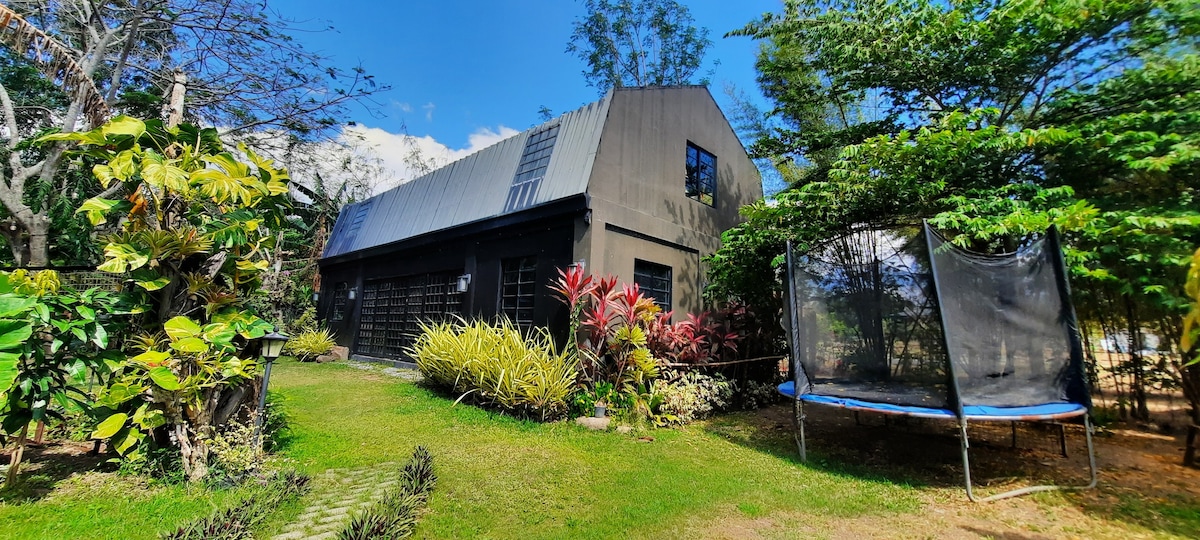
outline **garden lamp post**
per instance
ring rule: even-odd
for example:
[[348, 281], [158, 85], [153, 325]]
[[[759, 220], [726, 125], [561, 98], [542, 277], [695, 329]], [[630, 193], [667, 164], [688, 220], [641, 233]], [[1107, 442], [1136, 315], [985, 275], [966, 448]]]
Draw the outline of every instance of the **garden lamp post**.
[[285, 343], [290, 339], [287, 335], [278, 333], [276, 329], [261, 338], [261, 355], [265, 362], [262, 385], [260, 391], [259, 400], [255, 422], [255, 441], [261, 448], [261, 436], [266, 397], [272, 365], [273, 361], [279, 357], [283, 350]]

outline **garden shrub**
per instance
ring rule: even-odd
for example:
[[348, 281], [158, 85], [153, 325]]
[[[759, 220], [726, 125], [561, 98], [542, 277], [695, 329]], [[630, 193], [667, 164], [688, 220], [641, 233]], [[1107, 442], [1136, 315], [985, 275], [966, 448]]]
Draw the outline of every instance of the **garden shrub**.
[[313, 361], [316, 357], [330, 353], [336, 344], [331, 333], [326, 329], [314, 329], [305, 330], [290, 338], [285, 345], [285, 350], [301, 361]]
[[299, 498], [310, 489], [310, 477], [293, 471], [279, 473], [253, 486], [237, 497], [233, 503], [206, 516], [187, 523], [170, 532], [160, 534], [159, 538], [165, 540], [243, 540], [252, 538], [251, 530], [283, 503]]
[[432, 457], [424, 446], [416, 446], [412, 456], [401, 472], [400, 480], [396, 487], [385, 492], [380, 501], [353, 517], [350, 523], [337, 536], [338, 540], [394, 540], [410, 537], [416, 525], [419, 510], [426, 502], [436, 482], [436, 476], [433, 470]]
[[777, 385], [774, 381], [764, 382], [748, 378], [735, 383], [733, 402], [734, 406], [743, 410], [754, 410], [780, 402], [782, 398]]
[[672, 372], [664, 379], [654, 381], [654, 391], [663, 396], [662, 410], [664, 415], [670, 415], [676, 423], [685, 423], [704, 418], [712, 414], [729, 408], [733, 402], [734, 385], [721, 375], [710, 376], [697, 372], [686, 372], [681, 374]]
[[547, 329], [536, 328], [526, 337], [510, 322], [504, 319], [494, 325], [482, 320], [469, 323], [459, 320], [451, 322], [422, 324], [422, 333], [407, 352], [430, 383], [461, 393], [460, 400], [469, 398], [472, 402], [547, 420], [556, 419], [567, 412], [567, 400], [571, 395], [577, 375], [577, 366], [567, 353], [557, 354]]
[[242, 422], [233, 419], [208, 441], [209, 449], [209, 476], [206, 480], [217, 484], [230, 485], [238, 484], [244, 479], [260, 471], [266, 460], [266, 453], [261, 445], [256, 444], [253, 422]]

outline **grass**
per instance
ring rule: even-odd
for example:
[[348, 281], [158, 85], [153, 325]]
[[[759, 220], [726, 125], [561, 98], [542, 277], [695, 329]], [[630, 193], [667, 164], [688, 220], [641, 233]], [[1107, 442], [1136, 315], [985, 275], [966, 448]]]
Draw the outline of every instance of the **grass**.
[[[760, 413], [739, 413], [676, 430], [652, 430], [631, 435], [589, 431], [570, 422], [543, 424], [519, 420], [462, 404], [410, 382], [337, 364], [280, 362], [270, 385], [291, 417], [291, 437], [282, 455], [295, 467], [314, 476], [329, 470], [401, 463], [419, 443], [433, 453], [438, 482], [416, 531], [419, 538], [673, 538], [739, 534], [738, 524], [750, 524], [767, 537], [792, 537], [805, 530], [819, 537], [837, 530], [869, 536], [903, 535], [926, 527], [931, 504], [944, 516], [959, 516], [941, 531], [965, 530], [998, 536], [997, 523], [1009, 523], [1027, 533], [1045, 525], [1066, 535], [1077, 526], [1081, 537], [1188, 536], [1200, 529], [1200, 514], [1190, 500], [1128, 495], [1110, 502], [1104, 497], [1076, 500], [1084, 495], [1048, 494], [1012, 504], [966, 506], [957, 488], [924, 486], [926, 477], [888, 470], [886, 478], [868, 466], [840, 456], [817, 454], [811, 465], [799, 464], [789, 433], [755, 420]], [[138, 478], [97, 471], [92, 463], [60, 461], [27, 471], [23, 484], [0, 492], [0, 538], [154, 538], [158, 533], [205, 514], [236, 496], [238, 491], [147, 484]], [[267, 538], [297, 517], [310, 501], [303, 500], [284, 505], [267, 520], [257, 537]], [[1045, 516], [1076, 515], [1059, 524]]]
[[882, 481], [810, 469], [795, 462], [794, 457], [765, 453], [699, 428], [651, 431], [652, 441], [612, 433], [592, 432], [567, 422], [545, 424], [523, 421], [458, 404], [418, 386], [334, 364], [286, 364], [279, 365], [271, 388], [283, 395], [293, 420], [294, 438], [286, 453], [303, 470], [315, 473], [334, 467], [356, 467], [399, 460], [419, 444], [427, 445], [434, 456], [440, 481], [418, 528], [418, 536], [433, 538], [570, 538], [674, 537], [678, 530], [714, 514], [764, 515], [776, 511], [806, 511], [841, 517], [915, 510], [919, 505], [914, 489]]
[[136, 477], [119, 476], [114, 473], [87, 472], [70, 476], [54, 483], [53, 490], [41, 498], [27, 488], [39, 482], [35, 473], [15, 487], [0, 492], [0, 536], [30, 540], [45, 539], [118, 539], [151, 538], [179, 523], [205, 515], [235, 493], [235, 490], [218, 490], [192, 489], [178, 485], [147, 485]]

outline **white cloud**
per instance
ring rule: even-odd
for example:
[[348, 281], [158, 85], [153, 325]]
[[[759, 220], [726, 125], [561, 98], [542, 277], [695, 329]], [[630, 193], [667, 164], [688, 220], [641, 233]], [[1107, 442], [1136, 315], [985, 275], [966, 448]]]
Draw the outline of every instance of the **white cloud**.
[[379, 193], [421, 175], [422, 169], [417, 161], [418, 157], [429, 168], [438, 168], [520, 133], [516, 130], [502, 125], [495, 129], [481, 128], [469, 135], [467, 147], [461, 148], [452, 148], [429, 136], [418, 137], [401, 133], [392, 133], [379, 128], [360, 126], [344, 128], [342, 138], [346, 141], [356, 141], [356, 145], [367, 152], [373, 153], [388, 177], [372, 187], [372, 194]]
[[425, 112], [425, 116], [427, 121], [433, 121], [433, 113], [436, 106], [433, 102], [429, 102], [421, 107]]

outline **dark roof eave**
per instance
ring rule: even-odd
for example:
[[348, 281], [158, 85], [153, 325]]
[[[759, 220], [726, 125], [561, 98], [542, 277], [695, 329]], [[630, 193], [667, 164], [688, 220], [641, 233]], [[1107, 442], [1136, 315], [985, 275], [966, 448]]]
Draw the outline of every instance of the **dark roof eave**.
[[454, 239], [492, 231], [518, 224], [534, 222], [574, 214], [581, 214], [590, 208], [590, 198], [586, 193], [582, 193], [555, 200], [517, 212], [478, 220], [408, 238], [317, 260], [321, 268], [374, 257], [396, 251], [410, 249]]

